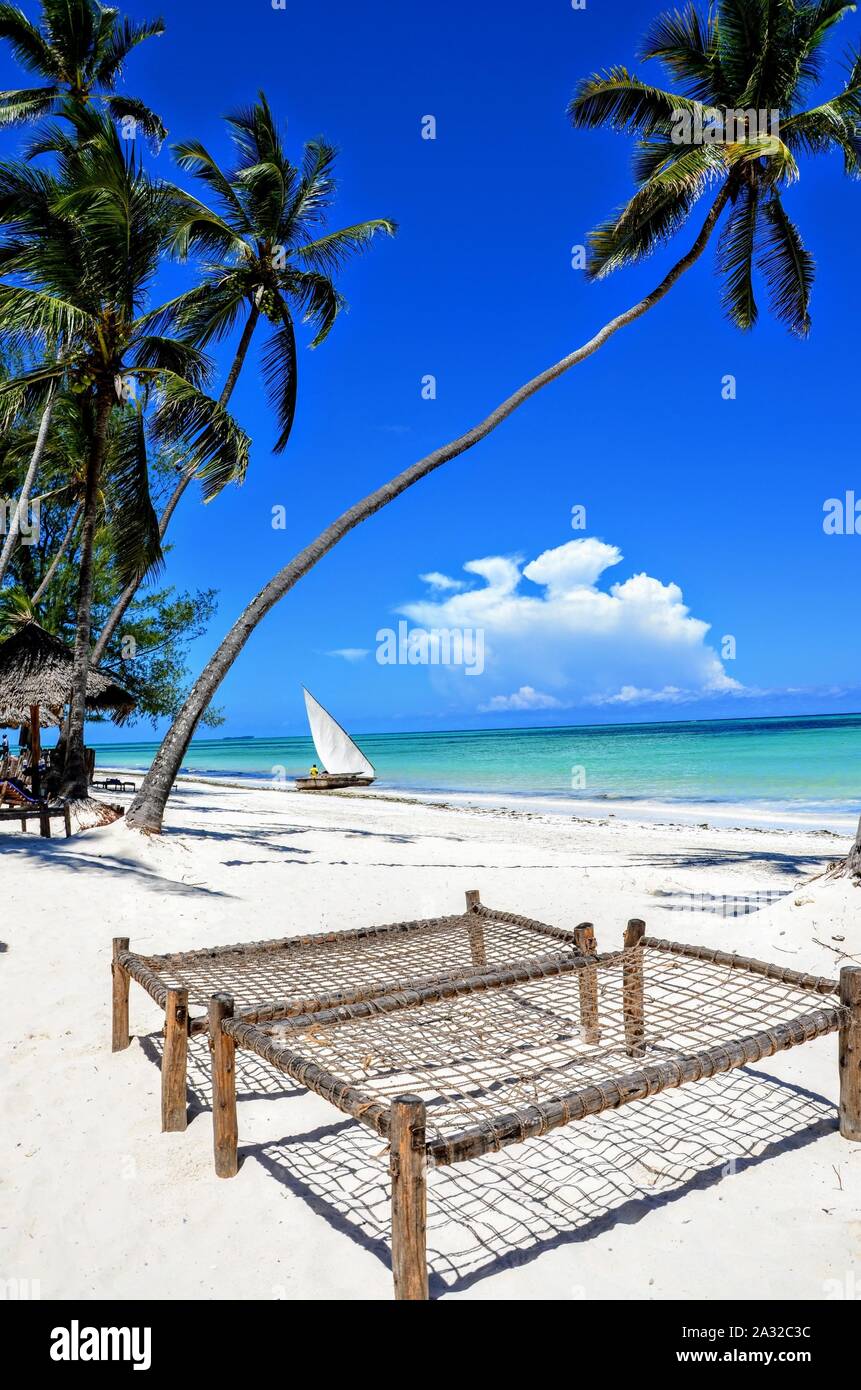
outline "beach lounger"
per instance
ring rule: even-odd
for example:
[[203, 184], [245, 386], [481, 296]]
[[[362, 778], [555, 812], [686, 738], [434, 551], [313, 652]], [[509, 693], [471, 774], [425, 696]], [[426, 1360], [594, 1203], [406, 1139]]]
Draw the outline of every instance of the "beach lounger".
[[28, 819], [35, 819], [39, 821], [40, 833], [44, 838], [51, 838], [51, 818], [63, 820], [67, 839], [72, 834], [71, 826], [70, 807], [66, 806], [53, 807], [32, 796], [23, 784], [16, 780], [7, 780], [0, 783], [0, 822], [9, 821], [20, 821], [22, 831], [26, 832]]
[[577, 1121], [740, 1067], [833, 1032], [839, 1032], [840, 1132], [847, 1140], [861, 1140], [861, 967], [844, 967], [839, 981], [803, 975], [781, 966], [645, 936], [643, 922], [630, 922], [622, 951], [588, 956], [564, 955], [290, 1017], [253, 1021], [236, 1016], [234, 999], [218, 993], [209, 1004], [215, 1167], [219, 1176], [232, 1177], [238, 1170], [238, 1133], [234, 1066], [236, 1050], [253, 1054], [296, 1083], [310, 1089], [387, 1141], [391, 1194], [392, 1264], [396, 1299], [428, 1299], [426, 1224], [428, 1170], [477, 1158]]
[[115, 939], [113, 946], [113, 1051], [129, 1046], [129, 982], [134, 979], [166, 1013], [165, 1042], [162, 1066], [162, 1129], [179, 1131], [186, 1127], [187, 1036], [206, 1032], [208, 1004], [212, 994], [227, 990], [234, 997], [236, 1016], [257, 1022], [328, 1008], [408, 988], [420, 988], [482, 970], [503, 967], [550, 954], [566, 956], [579, 951], [577, 934], [480, 905], [478, 893], [470, 892], [464, 914], [353, 930], [217, 947], [168, 955], [146, 956], [130, 951], [128, 938]]
[[96, 789], [110, 791], [131, 792], [135, 792], [137, 788], [135, 783], [128, 781], [123, 781], [118, 778], [107, 778], [96, 781], [92, 781], [90, 785]]

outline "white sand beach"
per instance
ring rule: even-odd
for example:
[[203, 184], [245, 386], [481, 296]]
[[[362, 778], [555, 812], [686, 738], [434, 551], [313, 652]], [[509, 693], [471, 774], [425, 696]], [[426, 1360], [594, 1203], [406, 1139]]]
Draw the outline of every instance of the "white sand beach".
[[[371, 795], [324, 796], [182, 782], [171, 796], [167, 835], [148, 841], [119, 823], [48, 842], [4, 825], [0, 857], [4, 1056], [2, 1188], [2, 1277], [38, 1281], [42, 1297], [390, 1299], [388, 1178], [381, 1140], [247, 1054], [238, 1056], [240, 1173], [228, 1182], [214, 1176], [205, 1044], [192, 1041], [188, 1132], [159, 1133], [160, 1009], [133, 983], [131, 997], [132, 1046], [113, 1056], [110, 1049], [110, 942], [118, 934], [148, 953], [381, 923], [461, 911], [466, 889], [479, 888], [486, 903], [567, 927], [594, 921], [601, 950], [618, 946], [626, 919], [641, 915], [651, 935], [705, 943], [828, 976], [861, 957], [861, 892], [847, 882], [815, 878], [848, 842], [824, 833], [644, 824], [614, 816], [593, 821], [491, 808], [465, 809]], [[861, 1286], [861, 1146], [842, 1141], [836, 1129], [837, 1042], [831, 1035], [727, 1076], [691, 1085], [430, 1176], [428, 1249], [432, 1297], [491, 1299], [852, 1298]], [[759, 910], [728, 918], [703, 894], [745, 899]]]

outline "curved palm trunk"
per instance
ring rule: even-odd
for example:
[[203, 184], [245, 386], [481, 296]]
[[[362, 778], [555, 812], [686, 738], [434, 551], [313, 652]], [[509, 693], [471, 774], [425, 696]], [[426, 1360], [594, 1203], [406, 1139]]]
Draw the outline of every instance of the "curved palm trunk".
[[849, 855], [836, 871], [838, 876], [861, 877], [861, 817], [859, 821], [855, 842]]
[[93, 446], [88, 467], [84, 500], [76, 626], [71, 696], [69, 707], [65, 761], [59, 796], [66, 801], [87, 798], [89, 790], [84, 744], [87, 684], [90, 665], [90, 636], [94, 564], [94, 545], [96, 526], [98, 493], [107, 446], [107, 431], [112, 402], [109, 388], [104, 388], [97, 402]]
[[[111, 639], [135, 596], [144, 576], [130, 581], [123, 590], [107, 619], [92, 652], [92, 664], [97, 665], [101, 662]], [[260, 316], [260, 311], [256, 301], [251, 308], [234, 359], [219, 400], [219, 405], [223, 408], [227, 406], [244, 364], [250, 344]], [[194, 475], [193, 471], [187, 471], [181, 477], [166, 505], [159, 521], [159, 538], [163, 539], [174, 512]]]
[[608, 323], [585, 344], [525, 384], [480, 423], [455, 440], [418, 461], [342, 514], [265, 586], [241, 614], [201, 674], [164, 739], [150, 769], [127, 814], [127, 823], [150, 833], [160, 833], [166, 801], [201, 716], [258, 623], [283, 596], [349, 532], [424, 477], [484, 439], [530, 397], [600, 349], [619, 330], [643, 316], [669, 292], [679, 279], [701, 256], [727, 202], [732, 187], [726, 181], [714, 203], [693, 246], [649, 295]]
[[47, 441], [49, 426], [55, 397], [53, 389], [42, 414], [36, 441], [26, 476], [0, 557], [0, 583], [2, 583], [9, 565], [16, 541], [21, 529], [21, 523], [26, 511]]
[[74, 512], [66, 532], [47, 571], [37, 589], [32, 596], [30, 601], [33, 606], [37, 605], [50, 585], [59, 565], [69, 546], [83, 511], [84, 503], [79, 503]]

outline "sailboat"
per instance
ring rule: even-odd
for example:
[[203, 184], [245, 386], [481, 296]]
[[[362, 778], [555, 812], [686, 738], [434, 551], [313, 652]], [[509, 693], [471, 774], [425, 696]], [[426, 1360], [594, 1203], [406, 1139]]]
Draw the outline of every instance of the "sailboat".
[[311, 734], [323, 771], [315, 777], [296, 778], [296, 788], [305, 791], [315, 791], [356, 786], [368, 786], [375, 780], [375, 769], [348, 734], [304, 686], [304, 696]]

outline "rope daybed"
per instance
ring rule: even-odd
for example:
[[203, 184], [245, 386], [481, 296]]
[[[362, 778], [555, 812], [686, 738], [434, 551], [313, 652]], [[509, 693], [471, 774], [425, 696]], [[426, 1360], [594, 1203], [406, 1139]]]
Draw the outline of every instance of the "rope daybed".
[[[405, 986], [375, 996], [275, 1018], [241, 1019], [229, 994], [219, 993], [209, 1002], [215, 1160], [218, 1176], [231, 1177], [239, 1170], [234, 1061], [236, 1047], [253, 1053], [389, 1141], [392, 1194], [392, 1255], [396, 1299], [427, 1299], [426, 1170], [482, 1156], [580, 1119], [748, 1064], [834, 1031], [840, 1034], [840, 1134], [861, 1142], [861, 968], [843, 967], [839, 982], [711, 949], [646, 937], [643, 922], [629, 922], [622, 950], [608, 953], [556, 952], [506, 967], [480, 969], [431, 984]], [[471, 915], [485, 927], [500, 917], [472, 896]]]
[[[672, 1088], [730, 1071], [831, 1032], [839, 1032], [840, 1133], [861, 1142], [861, 967], [843, 967], [839, 982], [713, 949], [652, 938], [639, 918], [629, 921], [621, 951], [598, 953], [591, 923], [567, 932], [535, 920], [485, 907], [473, 890], [463, 914], [350, 931], [251, 943], [159, 956], [132, 953], [126, 938], [113, 945], [113, 1047], [129, 1046], [128, 983], [134, 978], [166, 1012], [161, 1098], [164, 1129], [185, 1129], [187, 1036], [208, 1030], [211, 1053], [215, 1167], [222, 1178], [238, 1172], [235, 1051], [247, 1050], [387, 1140], [391, 1180], [393, 1273], [396, 1299], [427, 1299], [426, 1178], [428, 1169], [463, 1162]], [[189, 1009], [206, 1005], [208, 1015], [192, 1017]]]
[[[229, 945], [163, 955], [144, 955], [130, 951], [127, 937], [113, 940], [113, 1051], [129, 1046], [129, 980], [136, 981], [165, 1012], [165, 1045], [162, 1066], [162, 1129], [183, 1130], [186, 1126], [187, 1036], [207, 1031], [206, 1009], [214, 992], [228, 992], [233, 996], [235, 1016], [253, 1024], [318, 1011], [410, 988], [426, 987], [479, 970], [508, 967], [538, 956], [577, 953], [578, 935], [516, 914], [482, 908], [480, 915], [472, 910], [479, 896], [468, 892], [466, 913], [359, 929]], [[203, 1011], [192, 1017], [194, 1007]]]

